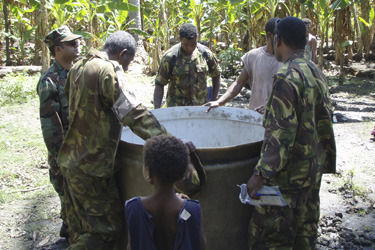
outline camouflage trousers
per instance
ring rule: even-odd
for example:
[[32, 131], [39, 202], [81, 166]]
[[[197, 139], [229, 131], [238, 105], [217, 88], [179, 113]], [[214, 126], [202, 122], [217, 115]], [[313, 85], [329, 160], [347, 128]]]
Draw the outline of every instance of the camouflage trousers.
[[59, 167], [56, 162], [56, 160], [51, 157], [49, 157], [48, 162], [50, 167], [49, 171], [49, 175], [50, 181], [52, 185], [57, 193], [60, 199], [60, 203], [61, 207], [60, 216], [65, 224], [67, 224], [66, 219], [66, 212], [64, 199], [63, 176]]
[[317, 233], [320, 211], [320, 200], [319, 195], [321, 179], [319, 179], [315, 186], [302, 189], [297, 192], [282, 192], [283, 196], [291, 201], [291, 205], [284, 207], [274, 207], [266, 206], [259, 208], [255, 207], [251, 217], [249, 229], [249, 249], [264, 250], [262, 249], [273, 250], [314, 250], [316, 245]]
[[67, 217], [69, 225], [70, 245], [68, 249], [103, 249], [107, 250], [114, 249], [116, 242], [123, 232], [123, 208], [118, 191], [116, 182], [114, 178], [100, 178], [87, 175], [78, 170], [72, 169], [62, 168], [67, 190], [65, 193], [65, 204], [67, 208]]

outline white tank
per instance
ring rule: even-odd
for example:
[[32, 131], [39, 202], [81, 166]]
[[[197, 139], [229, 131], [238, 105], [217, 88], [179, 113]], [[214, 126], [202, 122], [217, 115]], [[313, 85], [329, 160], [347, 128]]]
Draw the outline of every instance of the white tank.
[[[264, 133], [264, 129], [261, 124], [262, 122], [262, 115], [255, 111], [246, 109], [223, 107], [212, 109], [206, 113], [207, 107], [175, 107], [163, 109], [150, 110], [166, 128], [168, 132], [181, 139], [191, 140], [197, 148], [220, 148], [252, 143], [263, 139]], [[145, 141], [136, 135], [128, 128], [124, 127], [121, 139], [129, 143], [139, 144], [143, 145]]]
[[[166, 128], [172, 134], [179, 138], [192, 141], [197, 148], [196, 152], [200, 159], [207, 176], [207, 182], [200, 192], [191, 198], [199, 200], [201, 205], [204, 231], [207, 239], [208, 249], [221, 250], [248, 250], [248, 228], [251, 212], [251, 206], [242, 204], [239, 199], [240, 188], [236, 186], [247, 182], [252, 174], [254, 168], [258, 161], [264, 135], [264, 129], [261, 125], [262, 115], [252, 110], [223, 107], [218, 108], [206, 113], [207, 107], [174, 107], [151, 111]], [[116, 164], [121, 170], [116, 176], [122, 201], [138, 196], [148, 196], [153, 192], [153, 188], [144, 179], [142, 174], [143, 158], [143, 147], [144, 141], [137, 136], [128, 128], [124, 128], [116, 159]], [[123, 237], [124, 242], [119, 242], [126, 246], [128, 237]]]

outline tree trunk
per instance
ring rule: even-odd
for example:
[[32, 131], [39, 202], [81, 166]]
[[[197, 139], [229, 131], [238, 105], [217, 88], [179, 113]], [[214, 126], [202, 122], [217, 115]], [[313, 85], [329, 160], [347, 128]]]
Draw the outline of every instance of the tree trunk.
[[[352, 24], [350, 20], [351, 20], [351, 10], [350, 7], [347, 11], [347, 18], [346, 20], [347, 24], [348, 40], [350, 41], [354, 41], [354, 38]], [[351, 46], [350, 44], [348, 47], [348, 60], [350, 66], [352, 64], [353, 56], [353, 42]]]
[[44, 34], [41, 33], [41, 24], [40, 22], [41, 10], [37, 10], [33, 13], [33, 17], [35, 21], [36, 22], [32, 25], [38, 25], [38, 27], [35, 32], [35, 46], [34, 50], [35, 52], [33, 60], [33, 65], [41, 65], [41, 56], [40, 51], [42, 51], [43, 41], [44, 40], [40, 38], [42, 38]]
[[[44, 39], [44, 38], [48, 33], [47, 26], [48, 28], [48, 17], [46, 7], [46, 0], [41, 0], [40, 3], [41, 10], [40, 11], [40, 36], [41, 34], [43, 41]], [[48, 48], [46, 44], [44, 42], [42, 45], [42, 52], [41, 56], [42, 60], [42, 73], [46, 71], [49, 67], [50, 63], [50, 53]]]
[[250, 51], [252, 48], [252, 20], [251, 5], [251, 1], [248, 0], [247, 3], [248, 3], [247, 6], [247, 17], [248, 15], [247, 22], [247, 28], [249, 36], [248, 45]]
[[325, 39], [325, 27], [326, 27], [327, 24], [326, 21], [323, 21], [320, 30], [320, 37], [321, 35], [320, 46], [318, 48], [318, 55], [319, 53], [318, 62], [318, 67], [321, 69], [323, 69], [324, 60], [323, 55], [323, 51]]
[[[368, 39], [366, 40], [365, 49], [365, 58], [367, 59], [370, 53], [371, 46], [375, 32], [375, 16], [372, 21], [372, 24], [370, 28], [369, 26], [369, 30]], [[369, 23], [371, 23], [370, 21]]]
[[[132, 28], [133, 28], [141, 30], [142, 28], [141, 16], [140, 11], [140, 0], [129, 0], [128, 2], [133, 5], [137, 7], [138, 7], [138, 11], [129, 11], [128, 16], [129, 20], [134, 20], [134, 23], [129, 26]], [[141, 35], [134, 33], [132, 33], [133, 36], [138, 44], [142, 39]]]
[[[129, 27], [134, 28], [142, 31], [141, 9], [141, 4], [140, 0], [129, 0], [129, 3], [134, 5], [138, 7], [138, 11], [129, 11], [129, 20], [134, 20], [134, 23]], [[136, 41], [137, 45], [137, 54], [141, 55], [142, 58], [146, 59], [148, 55], [144, 47], [142, 36], [138, 34], [133, 32], [132, 34]]]
[[354, 22], [354, 27], [356, 35], [357, 43], [357, 55], [359, 55], [359, 59], [362, 59], [362, 40], [361, 35], [360, 28], [359, 24], [356, 10], [356, 6], [355, 6], [354, 2], [349, 5], [349, 7], [351, 12], [353, 16]]
[[335, 11], [336, 13], [334, 32], [334, 38], [335, 56], [335, 63], [338, 65], [340, 62], [340, 55], [342, 51], [341, 46], [341, 45], [343, 42], [343, 19], [344, 15], [343, 14], [343, 10], [340, 9]]
[[[369, 21], [370, 6], [369, 1], [360, 1], [361, 12], [361, 16], [368, 24], [370, 20]], [[369, 27], [365, 26], [367, 25], [362, 25], [363, 30], [362, 35], [362, 39], [363, 43], [364, 53], [367, 54], [365, 47], [369, 38], [370, 32]]]
[[[8, 0], [3, 0], [3, 10], [4, 16], [5, 32], [9, 34], [9, 30], [10, 26], [8, 14]], [[6, 40], [6, 66], [11, 66], [10, 49], [10, 39], [7, 35], [5, 38]]]
[[300, 7], [301, 13], [300, 14], [301, 18], [305, 18], [306, 16], [306, 8], [305, 4], [301, 3], [300, 2]]
[[343, 82], [344, 77], [345, 75], [343, 67], [344, 65], [344, 57], [345, 47], [342, 45], [344, 41], [344, 39], [343, 39], [345, 35], [343, 27], [344, 13], [345, 9], [339, 9], [341, 10], [336, 10], [335, 27], [335, 33], [334, 37], [335, 47], [335, 63], [340, 65], [340, 81], [339, 83]]

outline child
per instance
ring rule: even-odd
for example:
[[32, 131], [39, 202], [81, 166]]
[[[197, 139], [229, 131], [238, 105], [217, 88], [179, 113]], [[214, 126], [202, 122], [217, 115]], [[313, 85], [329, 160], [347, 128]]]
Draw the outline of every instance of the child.
[[129, 234], [130, 250], [193, 250], [206, 249], [206, 242], [201, 221], [201, 211], [199, 201], [187, 199], [182, 199], [177, 196], [173, 187], [173, 183], [181, 179], [187, 169], [189, 152], [185, 144], [174, 136], [162, 135], [147, 139], [144, 149], [144, 161], [143, 174], [147, 182], [154, 186], [154, 193], [147, 197], [136, 197], [125, 202], [125, 209]]

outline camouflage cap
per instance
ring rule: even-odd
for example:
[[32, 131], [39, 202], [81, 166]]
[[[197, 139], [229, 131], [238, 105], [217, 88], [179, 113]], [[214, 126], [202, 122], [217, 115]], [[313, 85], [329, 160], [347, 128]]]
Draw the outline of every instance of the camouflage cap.
[[82, 37], [81, 35], [76, 35], [72, 33], [68, 27], [65, 25], [51, 31], [46, 37], [44, 41], [47, 45], [49, 47], [50, 47], [59, 43], [63, 42], [72, 41], [78, 39]]

